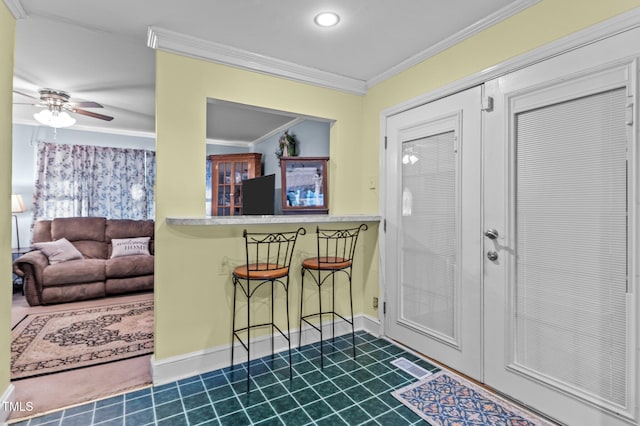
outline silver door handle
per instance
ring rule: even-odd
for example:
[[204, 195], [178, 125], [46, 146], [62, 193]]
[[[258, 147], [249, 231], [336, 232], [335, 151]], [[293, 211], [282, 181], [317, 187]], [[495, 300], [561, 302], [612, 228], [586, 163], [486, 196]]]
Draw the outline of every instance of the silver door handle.
[[498, 231], [496, 229], [490, 228], [484, 232], [484, 235], [490, 239], [497, 239], [499, 235]]
[[487, 258], [492, 261], [496, 261], [498, 258], [498, 253], [495, 251], [491, 251], [487, 252]]

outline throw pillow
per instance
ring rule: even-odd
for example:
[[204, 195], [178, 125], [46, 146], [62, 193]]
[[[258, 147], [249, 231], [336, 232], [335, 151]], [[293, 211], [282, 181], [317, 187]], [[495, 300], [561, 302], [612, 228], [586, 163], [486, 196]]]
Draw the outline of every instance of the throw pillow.
[[111, 258], [134, 255], [149, 255], [149, 245], [150, 237], [137, 237], [139, 238], [116, 239], [112, 239], [112, 253]]
[[83, 259], [83, 255], [66, 238], [63, 238], [58, 240], [50, 242], [44, 242], [34, 243], [33, 246], [41, 251], [48, 259], [50, 264], [55, 264], [71, 260]]

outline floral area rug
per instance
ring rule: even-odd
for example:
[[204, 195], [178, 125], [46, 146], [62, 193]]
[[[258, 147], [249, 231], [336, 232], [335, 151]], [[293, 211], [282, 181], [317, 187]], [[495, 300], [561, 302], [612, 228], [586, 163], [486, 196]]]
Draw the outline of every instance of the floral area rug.
[[417, 382], [392, 392], [393, 396], [432, 425], [493, 425], [516, 426], [551, 426], [552, 424], [533, 414], [527, 412], [511, 403], [448, 371], [442, 370]]
[[39, 375], [43, 375], [125, 359], [152, 353], [154, 348], [153, 331], [153, 301], [145, 301], [28, 315], [12, 329], [11, 358], [11, 379], [15, 380]]

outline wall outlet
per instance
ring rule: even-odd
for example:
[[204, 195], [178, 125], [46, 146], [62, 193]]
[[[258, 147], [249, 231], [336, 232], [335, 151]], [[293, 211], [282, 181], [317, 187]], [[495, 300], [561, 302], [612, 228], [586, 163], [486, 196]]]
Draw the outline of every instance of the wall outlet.
[[378, 297], [373, 297], [373, 308], [378, 308]]

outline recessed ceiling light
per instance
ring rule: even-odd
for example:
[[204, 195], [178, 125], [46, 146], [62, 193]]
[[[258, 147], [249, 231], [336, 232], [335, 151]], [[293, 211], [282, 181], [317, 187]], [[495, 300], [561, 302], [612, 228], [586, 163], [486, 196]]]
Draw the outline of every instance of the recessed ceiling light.
[[340, 17], [336, 13], [332, 12], [323, 12], [315, 16], [314, 21], [316, 24], [322, 27], [329, 27], [334, 26], [340, 21]]

